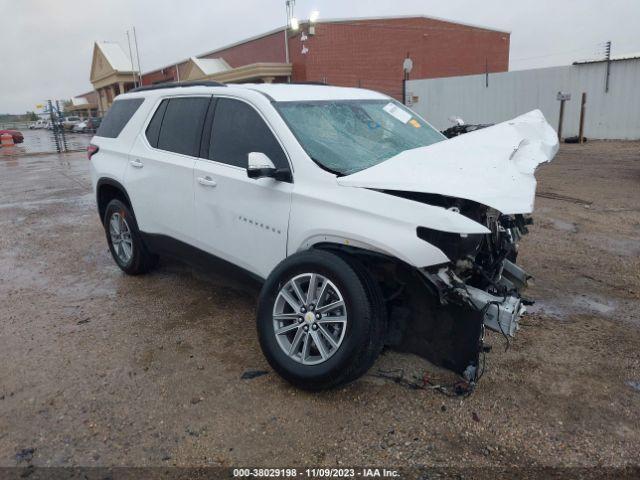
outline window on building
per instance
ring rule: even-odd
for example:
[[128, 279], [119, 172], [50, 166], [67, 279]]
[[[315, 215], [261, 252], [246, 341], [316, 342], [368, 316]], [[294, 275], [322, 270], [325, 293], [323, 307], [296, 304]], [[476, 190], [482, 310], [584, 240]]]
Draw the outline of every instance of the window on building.
[[170, 99], [164, 113], [157, 144], [157, 148], [177, 153], [193, 156], [197, 156], [199, 152], [199, 146], [203, 123], [204, 119], [210, 99], [209, 97], [178, 97]]
[[209, 151], [209, 159], [219, 162], [240, 167], [246, 168], [248, 163], [248, 153], [253, 152], [261, 152], [268, 156], [277, 168], [288, 168], [289, 164], [283, 150], [268, 126], [254, 108], [242, 101], [225, 98], [221, 98], [217, 100], [212, 129]]
[[138, 109], [145, 99], [142, 98], [137, 98], [133, 99], [124, 99], [115, 101], [104, 118], [96, 134], [97, 136], [111, 138], [117, 138], [133, 115]]
[[152, 147], [156, 148], [158, 144], [158, 140], [163, 119], [169, 100], [165, 98], [161, 103], [154, 113], [153, 117], [146, 130], [146, 136], [149, 142]]

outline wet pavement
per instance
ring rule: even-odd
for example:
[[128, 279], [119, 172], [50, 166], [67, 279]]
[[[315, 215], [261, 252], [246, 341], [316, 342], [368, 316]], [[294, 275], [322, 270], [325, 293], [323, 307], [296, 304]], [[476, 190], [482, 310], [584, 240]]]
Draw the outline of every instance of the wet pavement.
[[[37, 129], [31, 130], [27, 128], [19, 130], [23, 135], [24, 139], [23, 143], [16, 144], [12, 147], [4, 147], [0, 148], [0, 157], [17, 155], [49, 153], [57, 153], [57, 148], [53, 132], [45, 129]], [[76, 151], [85, 150], [90, 141], [92, 134], [85, 134], [65, 132], [65, 136], [67, 151]], [[60, 141], [60, 148], [64, 150], [62, 141]]]
[[131, 278], [121, 273], [110, 258], [90, 188], [88, 166], [85, 154], [0, 156], [0, 467], [29, 463], [40, 466], [183, 465], [263, 466], [318, 465], [591, 466], [637, 464], [640, 447], [640, 313], [640, 144], [631, 142], [591, 142], [584, 146], [564, 146], [555, 162], [541, 169], [539, 191], [563, 195], [565, 199], [537, 198], [538, 220], [522, 244], [521, 262], [537, 277], [530, 294], [540, 300], [505, 353], [501, 336], [488, 334], [493, 350], [487, 357], [487, 369], [476, 392], [469, 398], [450, 398], [432, 389], [416, 390], [382, 377], [403, 374], [405, 379], [449, 383], [453, 377], [416, 356], [385, 352], [367, 376], [341, 390], [317, 394], [297, 391], [271, 372], [259, 349], [254, 325], [255, 303], [260, 286], [227, 270], [196, 269], [165, 260], [149, 275]]

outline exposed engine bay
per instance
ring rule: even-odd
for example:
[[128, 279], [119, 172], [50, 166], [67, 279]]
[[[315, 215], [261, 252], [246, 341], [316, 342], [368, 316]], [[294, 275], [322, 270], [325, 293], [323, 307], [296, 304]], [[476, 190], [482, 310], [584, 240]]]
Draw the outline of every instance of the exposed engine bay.
[[481, 375], [480, 356], [489, 349], [484, 342], [484, 332], [486, 327], [503, 335], [507, 344], [519, 329], [519, 320], [532, 301], [521, 294], [531, 277], [515, 263], [518, 255], [518, 243], [522, 236], [528, 233], [528, 225], [532, 224], [531, 217], [519, 214], [503, 215], [495, 210], [472, 201], [431, 194], [391, 191], [385, 193], [451, 209], [484, 225], [491, 231], [487, 234], [463, 234], [444, 232], [418, 227], [417, 232], [418, 237], [440, 248], [450, 259], [451, 263], [415, 270], [414, 274], [396, 264], [393, 281], [386, 272], [378, 277], [391, 293], [396, 288], [396, 294], [388, 294], [389, 332], [387, 344], [399, 350], [418, 354], [438, 365], [453, 370], [473, 384]]

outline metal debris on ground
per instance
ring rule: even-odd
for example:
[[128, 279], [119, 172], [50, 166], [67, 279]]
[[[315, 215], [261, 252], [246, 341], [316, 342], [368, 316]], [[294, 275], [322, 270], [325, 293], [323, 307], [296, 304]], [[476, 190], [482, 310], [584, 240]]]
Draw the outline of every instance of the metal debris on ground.
[[33, 460], [33, 455], [35, 451], [35, 448], [31, 447], [29, 448], [25, 448], [21, 450], [15, 455], [16, 461], [18, 463], [27, 462], [31, 462], [32, 458]]
[[414, 390], [434, 390], [448, 397], [470, 396], [473, 393], [476, 383], [465, 380], [461, 380], [452, 384], [444, 385], [431, 381], [427, 372], [420, 378], [414, 376], [414, 380], [406, 379], [403, 370], [393, 370], [387, 371], [379, 369], [376, 373], [370, 375], [392, 381], [406, 388]]
[[241, 379], [246, 380], [253, 379], [261, 376], [266, 375], [270, 372], [262, 370], [247, 370], [241, 375]]
[[640, 381], [627, 381], [624, 383], [637, 391], [640, 391]]

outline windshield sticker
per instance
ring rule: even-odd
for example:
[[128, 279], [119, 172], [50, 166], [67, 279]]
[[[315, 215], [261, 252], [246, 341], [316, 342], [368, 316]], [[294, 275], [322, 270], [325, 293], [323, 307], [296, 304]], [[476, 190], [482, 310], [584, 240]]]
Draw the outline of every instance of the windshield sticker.
[[409, 122], [409, 124], [416, 128], [421, 128], [421, 126], [419, 122], [415, 119], [411, 119]]
[[411, 115], [403, 110], [392, 103], [389, 103], [383, 107], [383, 110], [394, 117], [401, 122], [405, 124], [411, 119]]

